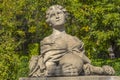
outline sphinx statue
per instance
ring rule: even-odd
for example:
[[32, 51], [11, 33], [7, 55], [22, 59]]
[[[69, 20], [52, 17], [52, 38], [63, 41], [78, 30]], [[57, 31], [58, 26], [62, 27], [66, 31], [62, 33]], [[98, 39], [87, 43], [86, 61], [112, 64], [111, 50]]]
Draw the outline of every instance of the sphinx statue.
[[93, 74], [102, 75], [113, 75], [115, 72], [113, 68], [109, 66], [106, 65], [102, 67], [98, 67], [91, 65], [91, 62], [89, 58], [85, 55], [84, 44], [83, 42], [76, 37], [70, 35], [65, 32], [65, 28], [64, 25], [68, 16], [66, 9], [59, 5], [54, 5], [50, 7], [49, 8], [46, 12], [46, 21], [51, 27], [52, 25], [53, 30], [52, 34], [44, 38], [40, 43], [41, 47], [40, 45], [41, 51], [41, 55], [35, 56], [32, 57], [30, 61], [29, 68], [30, 68], [30, 72], [29, 76], [31, 77], [48, 76], [70, 76], [87, 75], [95, 75]]

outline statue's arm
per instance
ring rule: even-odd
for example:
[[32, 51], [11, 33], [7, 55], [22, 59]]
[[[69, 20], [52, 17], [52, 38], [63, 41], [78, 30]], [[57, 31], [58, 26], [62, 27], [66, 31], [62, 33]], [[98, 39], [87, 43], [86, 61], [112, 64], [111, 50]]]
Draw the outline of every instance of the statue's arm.
[[85, 55], [84, 43], [76, 37], [75, 38], [76, 42], [78, 42], [78, 45], [75, 46], [73, 50], [75, 51], [75, 54], [78, 54], [81, 58], [82, 56], [83, 61], [86, 63], [91, 63], [90, 59]]

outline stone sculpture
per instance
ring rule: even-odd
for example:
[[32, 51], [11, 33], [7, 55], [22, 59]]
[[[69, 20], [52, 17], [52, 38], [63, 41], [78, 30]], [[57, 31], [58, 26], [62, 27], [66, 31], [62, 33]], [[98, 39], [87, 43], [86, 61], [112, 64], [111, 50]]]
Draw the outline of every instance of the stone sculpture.
[[92, 65], [91, 66], [91, 62], [88, 57], [84, 54], [85, 52], [84, 48], [84, 43], [76, 37], [74, 36], [72, 36], [66, 33], [65, 30], [64, 24], [66, 20], [68, 14], [66, 10], [66, 9], [59, 5], [53, 5], [47, 10], [46, 15], [47, 20], [46, 21], [53, 29], [53, 33], [49, 36], [44, 38], [41, 42], [41, 55], [37, 56], [34, 56], [31, 58], [29, 68], [30, 68], [30, 72], [29, 76], [31, 77], [48, 76], [70, 76], [87, 75], [92, 75], [96, 74], [103, 75], [101, 74], [109, 75], [113, 75], [115, 72], [113, 68], [109, 66], [97, 67], [96, 67]]

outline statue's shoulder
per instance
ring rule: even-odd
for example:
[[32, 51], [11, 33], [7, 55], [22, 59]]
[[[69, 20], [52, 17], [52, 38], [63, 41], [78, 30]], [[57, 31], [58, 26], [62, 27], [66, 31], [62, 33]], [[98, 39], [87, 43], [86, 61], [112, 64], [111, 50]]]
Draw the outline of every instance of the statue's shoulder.
[[83, 41], [78, 38], [78, 37], [67, 34], [67, 38], [72, 39], [73, 39], [78, 42], [82, 42]]
[[41, 45], [52, 43], [52, 40], [51, 35], [46, 37], [41, 41], [40, 40]]
[[83, 41], [78, 38], [79, 37], [74, 36], [74, 39], [77, 41], [81, 42]]

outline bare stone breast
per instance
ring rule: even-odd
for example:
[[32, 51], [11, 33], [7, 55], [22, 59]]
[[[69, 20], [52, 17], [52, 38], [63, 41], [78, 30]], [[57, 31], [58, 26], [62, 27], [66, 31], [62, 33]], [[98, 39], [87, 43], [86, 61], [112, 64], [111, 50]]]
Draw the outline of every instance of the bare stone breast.
[[[70, 67], [76, 68], [77, 72], [81, 72], [82, 70], [83, 65], [83, 61], [80, 57], [76, 55], [71, 53], [72, 54], [69, 53], [67, 54], [66, 54], [61, 58], [59, 64], [60, 62], [60, 66], [61, 64], [64, 68], [65, 65], [69, 65], [70, 64], [72, 66]], [[71, 70], [73, 69], [69, 70], [72, 72]], [[67, 67], [69, 68], [70, 66]], [[66, 67], [66, 69], [67, 69], [67, 68]]]

